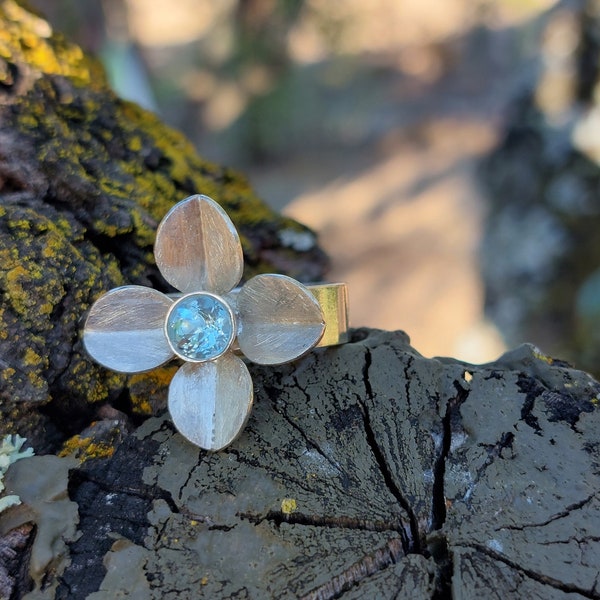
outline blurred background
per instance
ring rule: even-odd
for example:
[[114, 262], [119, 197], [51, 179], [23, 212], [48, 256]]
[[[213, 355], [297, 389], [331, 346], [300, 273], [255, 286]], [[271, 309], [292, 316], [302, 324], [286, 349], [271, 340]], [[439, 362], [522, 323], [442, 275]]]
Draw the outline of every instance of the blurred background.
[[350, 283], [352, 324], [407, 331], [415, 348], [426, 356], [449, 355], [479, 364], [495, 358], [506, 348], [527, 340], [540, 346], [542, 350], [598, 374], [600, 370], [600, 187], [600, 124], [598, 74], [600, 47], [600, 0], [230, 0], [29, 0], [57, 29], [102, 59], [118, 93], [158, 113], [164, 121], [185, 132], [205, 158], [241, 169], [267, 203], [314, 228], [331, 259], [330, 279]]

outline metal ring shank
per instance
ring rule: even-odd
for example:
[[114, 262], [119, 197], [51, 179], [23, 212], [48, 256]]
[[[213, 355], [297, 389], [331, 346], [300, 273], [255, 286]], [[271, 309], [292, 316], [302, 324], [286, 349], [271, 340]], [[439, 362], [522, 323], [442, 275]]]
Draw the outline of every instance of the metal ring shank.
[[348, 324], [348, 296], [347, 285], [344, 283], [335, 283], [331, 284], [306, 285], [307, 289], [314, 295], [321, 307], [325, 322], [325, 330], [323, 335], [316, 347], [320, 347], [341, 344], [349, 341]]

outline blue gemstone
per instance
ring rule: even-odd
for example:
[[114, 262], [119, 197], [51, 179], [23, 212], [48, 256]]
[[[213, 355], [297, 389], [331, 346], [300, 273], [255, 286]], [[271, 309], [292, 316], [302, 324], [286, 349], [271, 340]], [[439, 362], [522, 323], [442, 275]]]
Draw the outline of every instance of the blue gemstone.
[[169, 342], [174, 352], [182, 358], [193, 361], [203, 361], [213, 359], [224, 353], [232, 343], [234, 336], [234, 324], [231, 312], [224, 301], [212, 295], [203, 293], [197, 293], [185, 296], [175, 303], [168, 316], [166, 326], [166, 331]]

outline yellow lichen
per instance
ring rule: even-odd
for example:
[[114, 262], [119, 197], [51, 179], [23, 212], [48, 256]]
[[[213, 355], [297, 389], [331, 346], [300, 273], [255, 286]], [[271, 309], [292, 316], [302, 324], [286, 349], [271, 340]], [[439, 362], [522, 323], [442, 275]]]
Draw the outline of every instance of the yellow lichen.
[[19, 280], [21, 277], [29, 275], [27, 271], [22, 265], [18, 265], [12, 269], [7, 273], [7, 283], [11, 284]]
[[297, 501], [293, 498], [284, 498], [281, 502], [281, 512], [285, 515], [289, 515], [297, 510]]
[[[39, 320], [41, 316], [51, 314], [55, 305], [59, 302], [65, 292], [59, 281], [55, 278], [44, 277], [42, 268], [34, 255], [25, 259], [18, 265], [9, 270], [4, 276], [5, 294], [15, 312], [28, 322]], [[46, 323], [45, 329], [50, 329], [54, 324]]]
[[552, 365], [554, 361], [553, 357], [548, 356], [540, 351], [541, 350], [534, 350], [533, 355], [536, 359], [540, 360], [547, 363], [547, 364]]
[[36, 366], [41, 364], [44, 360], [40, 355], [30, 348], [28, 348], [25, 353], [24, 360], [24, 364], [28, 366]]
[[52, 303], [48, 302], [44, 303], [42, 303], [39, 308], [39, 311], [41, 315], [49, 315], [53, 312], [54, 306]]
[[95, 442], [92, 437], [83, 437], [79, 435], [75, 435], [65, 442], [61, 450], [58, 455], [62, 457], [69, 456], [76, 458], [82, 462], [92, 459], [97, 459], [110, 458], [114, 454], [115, 446], [105, 442]]
[[45, 258], [53, 258], [57, 256], [64, 248], [64, 234], [54, 231], [45, 237], [44, 245], [42, 249], [42, 256]]
[[43, 376], [39, 373], [30, 372], [28, 374], [28, 378], [31, 384], [34, 389], [43, 390], [47, 390], [47, 382]]
[[134, 414], [149, 416], [153, 413], [151, 403], [145, 399], [137, 398], [133, 405], [132, 404]]
[[5, 271], [11, 270], [15, 266], [14, 254], [17, 249], [11, 248], [2, 248], [0, 251], [0, 270]]
[[144, 416], [149, 416], [155, 413], [149, 398], [166, 391], [170, 382], [178, 368], [175, 364], [167, 367], [162, 367], [146, 373], [141, 373], [130, 376], [129, 381], [130, 395], [133, 413]]
[[48, 23], [43, 19], [29, 12], [13, 0], [4, 0], [0, 5], [0, 18], [2, 25], [0, 39], [0, 56], [16, 62], [24, 62], [43, 73], [60, 75], [72, 78], [81, 84], [90, 84], [95, 82], [91, 75], [91, 70], [97, 75], [98, 67], [92, 68], [90, 59], [86, 57], [78, 46], [66, 43], [62, 37], [53, 33]]
[[136, 135], [131, 138], [129, 142], [129, 148], [134, 152], [139, 152], [142, 148], [142, 142], [141, 137]]

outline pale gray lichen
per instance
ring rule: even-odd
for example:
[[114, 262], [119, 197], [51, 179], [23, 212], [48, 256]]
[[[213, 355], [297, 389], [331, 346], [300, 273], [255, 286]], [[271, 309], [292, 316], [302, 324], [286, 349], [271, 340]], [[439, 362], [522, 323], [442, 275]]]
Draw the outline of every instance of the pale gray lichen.
[[31, 456], [28, 460], [19, 460], [9, 468], [5, 476], [6, 488], [18, 495], [23, 505], [17, 509], [0, 514], [0, 520], [3, 530], [9, 531], [25, 523], [36, 523], [36, 533], [30, 551], [28, 570], [33, 583], [33, 589], [24, 596], [28, 600], [49, 600], [54, 598], [61, 576], [70, 560], [69, 547], [79, 536], [77, 529], [79, 520], [78, 505], [69, 498], [68, 487], [70, 471], [79, 466], [79, 461], [71, 457], [59, 457], [52, 455]]
[[[5, 487], [3, 480], [6, 472], [9, 466], [20, 459], [33, 456], [34, 452], [32, 448], [21, 449], [27, 439], [18, 435], [6, 435], [3, 439], [0, 445], [0, 494], [4, 491]], [[21, 501], [18, 495], [6, 495], [0, 498], [0, 513], [11, 506], [20, 504]]]
[[311, 232], [306, 230], [300, 231], [292, 229], [284, 229], [278, 232], [278, 237], [280, 242], [283, 246], [299, 252], [306, 252], [316, 247], [316, 236]]

